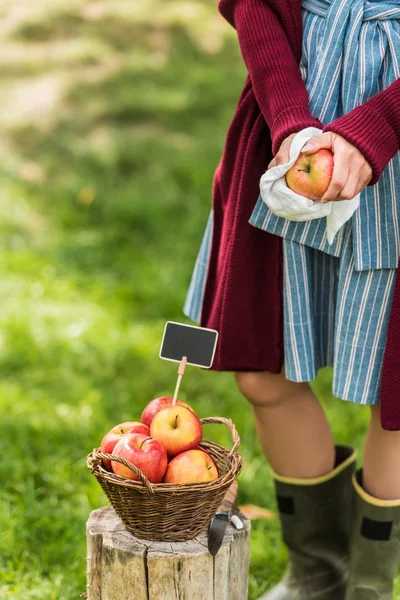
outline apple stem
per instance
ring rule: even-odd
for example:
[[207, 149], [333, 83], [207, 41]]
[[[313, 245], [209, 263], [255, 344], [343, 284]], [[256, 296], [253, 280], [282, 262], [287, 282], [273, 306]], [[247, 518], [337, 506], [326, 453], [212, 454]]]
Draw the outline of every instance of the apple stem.
[[187, 363], [187, 358], [188, 357], [184, 356], [181, 361], [178, 370], [178, 377], [172, 403], [172, 407], [176, 405], [177, 398], [180, 386], [185, 370]]
[[146, 437], [141, 443], [139, 447], [141, 450], [145, 442], [149, 441], [147, 440], [151, 440], [153, 439], [149, 436], [150, 437]]

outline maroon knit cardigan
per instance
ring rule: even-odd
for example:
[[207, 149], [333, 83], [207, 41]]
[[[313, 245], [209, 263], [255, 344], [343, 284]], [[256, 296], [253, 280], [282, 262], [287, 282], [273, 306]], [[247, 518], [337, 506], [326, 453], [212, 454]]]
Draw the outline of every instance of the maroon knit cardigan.
[[[220, 0], [219, 11], [236, 29], [248, 76], [228, 132], [223, 156], [215, 174], [213, 189], [214, 226], [210, 263], [204, 298], [201, 325], [219, 330], [220, 338], [213, 368], [217, 370], [279, 372], [283, 363], [283, 329], [282, 242], [281, 238], [255, 228], [248, 221], [259, 194], [259, 179], [283, 140], [290, 134], [309, 126], [323, 126], [310, 114], [307, 94], [298, 66], [301, 55], [302, 21], [300, 0]], [[373, 179], [370, 185], [376, 183], [387, 164], [400, 148], [400, 79], [387, 89], [326, 127], [324, 131], [334, 131], [348, 140], [361, 151], [372, 167]], [[383, 428], [393, 430], [400, 430], [400, 401], [397, 396], [400, 385], [400, 340], [400, 277], [395, 290], [383, 369], [381, 392], [381, 415]]]

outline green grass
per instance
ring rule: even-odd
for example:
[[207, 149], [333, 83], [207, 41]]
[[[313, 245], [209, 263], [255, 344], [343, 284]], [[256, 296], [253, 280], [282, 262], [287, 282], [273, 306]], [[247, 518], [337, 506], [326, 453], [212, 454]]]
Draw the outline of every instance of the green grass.
[[[105, 497], [86, 467], [85, 456], [116, 422], [138, 418], [144, 405], [153, 397], [173, 392], [177, 367], [158, 359], [158, 350], [165, 320], [183, 320], [181, 309], [209, 209], [212, 177], [245, 75], [234, 34], [216, 13], [214, 0], [128, 0], [91, 4], [81, 0], [40, 1], [18, 7], [9, 0], [0, 4], [2, 58], [0, 68], [0, 91], [2, 98], [0, 152], [1, 176], [0, 207], [0, 478], [0, 600], [73, 600], [85, 589], [85, 522], [91, 510], [105, 504]], [[231, 375], [188, 368], [180, 398], [191, 402], [200, 416], [220, 415], [232, 418], [240, 431], [245, 468], [240, 478], [240, 500], [274, 508], [271, 478], [255, 437], [251, 411], [236, 389]], [[277, 521], [253, 522], [249, 600], [253, 600], [281, 576], [286, 562]], [[338, 441], [361, 444], [369, 412], [331, 399], [329, 370], [320, 376], [315, 386], [325, 406]], [[206, 435], [229, 445], [229, 434], [209, 425]]]

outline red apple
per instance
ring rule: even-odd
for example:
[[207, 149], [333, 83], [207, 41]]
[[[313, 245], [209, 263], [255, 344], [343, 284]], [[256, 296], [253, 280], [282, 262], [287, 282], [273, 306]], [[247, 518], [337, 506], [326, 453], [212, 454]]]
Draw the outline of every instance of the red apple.
[[212, 481], [218, 478], [218, 472], [216, 464], [210, 455], [203, 450], [189, 450], [178, 455], [169, 462], [164, 478], [164, 482], [174, 484], [183, 484], [198, 483]]
[[[172, 397], [160, 397], [152, 400], [145, 408], [142, 414], [141, 418], [141, 422], [149, 426], [150, 427], [152, 421], [155, 415], [160, 411], [172, 405], [173, 399]], [[176, 405], [183, 406], [190, 410], [194, 412], [192, 408], [187, 404], [177, 400]]]
[[[136, 433], [129, 433], [120, 438], [113, 451], [113, 454], [127, 460], [135, 466], [153, 483], [160, 483], [163, 479], [167, 467], [168, 461], [166, 451], [160, 443], [144, 434]], [[136, 480], [140, 479], [132, 470], [120, 463], [112, 461], [112, 469], [114, 473], [128, 479]]]
[[[134, 422], [125, 422], [115, 426], [103, 437], [100, 447], [99, 452], [107, 454], [112, 454], [116, 443], [120, 440], [121, 436], [129, 432], [143, 433], [144, 434], [150, 435], [149, 428], [142, 423], [136, 421]], [[106, 468], [111, 469], [111, 461], [107, 460], [103, 460], [103, 463]]]
[[289, 188], [296, 193], [315, 201], [320, 200], [328, 188], [332, 177], [334, 162], [333, 154], [327, 149], [319, 149], [316, 153], [309, 155], [301, 153], [294, 164], [286, 174], [286, 181]]
[[194, 448], [200, 443], [203, 434], [201, 422], [193, 411], [181, 406], [176, 405], [162, 410], [155, 415], [150, 427], [150, 435], [161, 443], [166, 450], [169, 457], [173, 457], [180, 453]]

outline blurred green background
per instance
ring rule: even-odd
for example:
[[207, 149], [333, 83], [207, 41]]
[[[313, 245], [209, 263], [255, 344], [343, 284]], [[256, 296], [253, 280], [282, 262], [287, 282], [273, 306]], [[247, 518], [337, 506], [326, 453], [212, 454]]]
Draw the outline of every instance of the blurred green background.
[[[85, 522], [91, 510], [107, 503], [99, 486], [86, 468], [86, 455], [115, 423], [139, 418], [144, 405], [155, 396], [173, 393], [177, 366], [157, 359], [165, 320], [184, 320], [181, 309], [209, 210], [211, 181], [245, 75], [234, 31], [218, 16], [216, 0], [115, 0], [103, 3], [77, 0], [0, 1], [1, 188], [0, 195], [0, 452], [0, 600], [72, 600], [85, 590]], [[231, 416], [240, 431], [245, 468], [240, 480], [240, 502], [275, 508], [270, 475], [255, 438], [251, 411], [234, 386], [232, 375], [208, 372], [188, 367], [180, 398], [191, 403], [200, 416]], [[283, 574], [286, 553], [279, 539], [279, 521], [253, 521], [249, 600], [253, 600]], [[330, 398], [330, 371], [325, 371], [314, 385], [327, 410], [338, 440], [360, 446], [369, 411]], [[206, 436], [229, 445], [229, 435], [215, 426], [208, 426]]]

